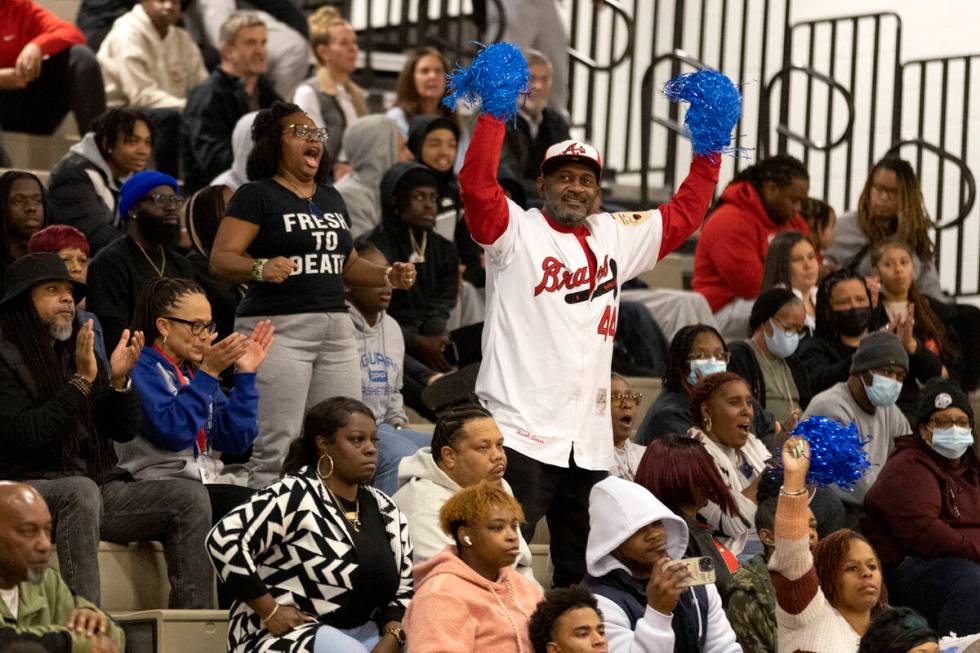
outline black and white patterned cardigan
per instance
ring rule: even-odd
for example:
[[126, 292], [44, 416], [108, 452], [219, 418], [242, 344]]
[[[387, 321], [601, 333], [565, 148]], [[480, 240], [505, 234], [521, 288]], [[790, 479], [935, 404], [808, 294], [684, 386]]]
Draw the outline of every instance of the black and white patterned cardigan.
[[[226, 515], [208, 534], [207, 549], [218, 575], [237, 596], [258, 597], [268, 590], [279, 603], [291, 605], [311, 615], [325, 615], [337, 609], [352, 588], [351, 576], [357, 566], [353, 543], [345, 522], [314, 473], [304, 467], [297, 475], [289, 475], [254, 495], [251, 500]], [[242, 601], [234, 601], [230, 612], [229, 653], [276, 652], [312, 653], [318, 623], [303, 624], [278, 639], [263, 627], [259, 616]], [[367, 487], [378, 503], [400, 577], [397, 593], [381, 606], [406, 608], [413, 592], [411, 548], [406, 519], [387, 495], [373, 488]]]

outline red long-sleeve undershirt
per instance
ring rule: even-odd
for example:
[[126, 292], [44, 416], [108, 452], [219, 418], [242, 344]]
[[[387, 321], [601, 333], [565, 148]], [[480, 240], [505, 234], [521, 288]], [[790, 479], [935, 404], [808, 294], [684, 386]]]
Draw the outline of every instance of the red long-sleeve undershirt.
[[29, 0], [4, 0], [0, 5], [0, 42], [0, 67], [13, 67], [19, 54], [27, 44], [32, 42], [38, 45], [45, 56], [51, 56], [71, 46], [85, 43], [85, 38], [76, 26], [59, 18], [54, 14]]
[[[478, 119], [459, 177], [466, 222], [471, 234], [477, 242], [487, 245], [494, 243], [504, 232], [508, 224], [509, 212], [503, 190], [496, 178], [506, 128], [502, 121], [482, 114]], [[671, 200], [659, 208], [662, 218], [663, 231], [658, 259], [661, 259], [682, 244], [701, 224], [709, 205], [718, 179], [720, 155], [694, 156], [687, 177]], [[584, 225], [573, 229], [562, 228], [550, 219], [552, 227], [575, 234], [585, 249], [592, 268], [596, 259], [584, 241], [588, 231]]]

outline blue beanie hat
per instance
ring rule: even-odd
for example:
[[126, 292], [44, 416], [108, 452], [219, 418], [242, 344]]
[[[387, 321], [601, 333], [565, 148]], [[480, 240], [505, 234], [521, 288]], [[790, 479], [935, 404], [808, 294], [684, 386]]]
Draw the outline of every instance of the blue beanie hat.
[[175, 178], [162, 172], [151, 170], [147, 170], [135, 174], [126, 181], [120, 190], [120, 196], [118, 206], [120, 221], [124, 223], [128, 218], [128, 214], [133, 205], [144, 198], [150, 190], [162, 185], [168, 185], [177, 193], [179, 193], [179, 185]]

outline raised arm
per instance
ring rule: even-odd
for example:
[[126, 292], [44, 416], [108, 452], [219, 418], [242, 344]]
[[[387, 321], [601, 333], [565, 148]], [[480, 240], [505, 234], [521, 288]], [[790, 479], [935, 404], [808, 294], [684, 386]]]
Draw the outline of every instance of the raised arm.
[[721, 158], [719, 153], [705, 156], [695, 156], [692, 160], [687, 177], [670, 201], [658, 208], [662, 217], [663, 233], [658, 260], [663, 258], [682, 244], [694, 231], [700, 227], [710, 204], [718, 180]]
[[497, 180], [497, 172], [506, 128], [502, 121], [482, 113], [478, 118], [459, 176], [461, 195], [464, 206], [466, 224], [474, 241], [484, 245], [491, 245], [505, 232], [509, 221], [509, 210], [504, 192]]

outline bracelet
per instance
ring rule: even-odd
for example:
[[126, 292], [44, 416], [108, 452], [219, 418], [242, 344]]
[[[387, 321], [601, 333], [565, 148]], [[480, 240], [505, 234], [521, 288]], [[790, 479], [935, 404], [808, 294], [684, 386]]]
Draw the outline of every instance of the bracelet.
[[253, 280], [259, 281], [263, 280], [262, 274], [263, 272], [264, 266], [269, 260], [265, 258], [255, 258], [252, 263], [252, 267], [251, 274]]
[[127, 375], [127, 380], [126, 385], [122, 388], [116, 388], [110, 384], [111, 389], [116, 392], [121, 394], [125, 394], [130, 392], [132, 388], [132, 378]]
[[69, 377], [68, 383], [77, 389], [82, 395], [87, 396], [91, 393], [92, 387], [92, 383], [90, 382], [81, 375], [77, 373]]
[[260, 620], [263, 625], [265, 624], [274, 617], [280, 608], [280, 604], [276, 603], [276, 604], [272, 611], [264, 618], [260, 617]]
[[384, 277], [385, 283], [389, 286], [391, 286], [390, 275], [393, 269], [393, 265], [388, 265], [384, 271]]
[[780, 486], [779, 494], [783, 496], [791, 497], [795, 497], [802, 496], [808, 493], [808, 491], [805, 487], [799, 490], [793, 491], [788, 491], [781, 487]]

